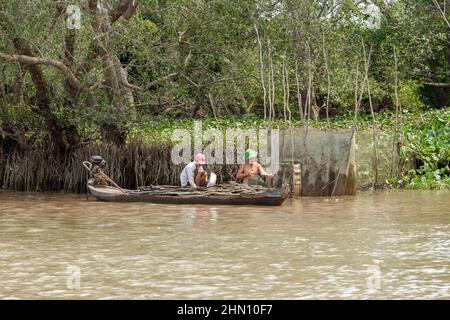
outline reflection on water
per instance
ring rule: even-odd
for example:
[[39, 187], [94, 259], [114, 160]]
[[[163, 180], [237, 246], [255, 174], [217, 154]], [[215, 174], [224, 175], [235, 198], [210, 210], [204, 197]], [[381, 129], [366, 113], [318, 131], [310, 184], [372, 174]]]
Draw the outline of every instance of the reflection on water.
[[118, 298], [173, 299], [271, 298], [276, 299], [345, 298], [368, 299], [391, 298], [400, 299], [407, 298], [450, 299], [450, 203], [449, 192], [384, 191], [376, 194], [362, 193], [354, 197], [330, 198], [303, 198], [299, 200], [287, 200], [282, 207], [192, 206], [174, 205], [103, 203], [77, 195], [0, 193], [0, 298], [60, 298], [111, 299]]

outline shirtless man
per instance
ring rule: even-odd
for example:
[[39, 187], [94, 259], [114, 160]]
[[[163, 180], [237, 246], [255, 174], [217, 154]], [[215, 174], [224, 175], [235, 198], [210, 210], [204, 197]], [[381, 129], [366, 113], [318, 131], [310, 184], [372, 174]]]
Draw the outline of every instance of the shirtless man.
[[[238, 168], [237, 178], [242, 180], [242, 183], [246, 185], [260, 185], [267, 186], [267, 184], [273, 177], [273, 175], [265, 171], [262, 166], [258, 163], [256, 158], [257, 156], [257, 152], [248, 148], [244, 153], [244, 157], [245, 163], [240, 165], [239, 170]], [[261, 176], [265, 177], [264, 180]]]

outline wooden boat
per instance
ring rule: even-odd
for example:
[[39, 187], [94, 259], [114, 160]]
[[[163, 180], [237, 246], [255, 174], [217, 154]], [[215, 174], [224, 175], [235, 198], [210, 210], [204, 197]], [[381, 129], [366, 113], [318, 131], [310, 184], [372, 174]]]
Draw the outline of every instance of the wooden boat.
[[94, 185], [93, 180], [89, 180], [88, 184], [88, 188], [91, 193], [97, 200], [104, 201], [129, 202], [146, 202], [172, 204], [192, 204], [237, 205], [267, 205], [272, 206], [281, 205], [288, 195], [289, 190], [287, 186], [277, 189], [258, 186], [245, 186], [234, 183], [229, 183], [207, 188], [196, 188], [173, 186], [156, 186], [142, 187], [136, 190], [119, 189], [115, 187]]

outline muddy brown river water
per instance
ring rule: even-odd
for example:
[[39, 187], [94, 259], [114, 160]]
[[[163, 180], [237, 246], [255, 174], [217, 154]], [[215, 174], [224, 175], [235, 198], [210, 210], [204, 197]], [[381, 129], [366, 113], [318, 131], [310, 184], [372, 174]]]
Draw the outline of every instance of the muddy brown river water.
[[384, 299], [450, 299], [450, 191], [383, 191], [374, 193], [363, 192], [354, 197], [288, 199], [281, 207], [257, 207], [160, 205], [145, 203], [102, 203], [79, 195], [32, 193], [0, 193], [0, 298], [62, 299], [228, 299]]

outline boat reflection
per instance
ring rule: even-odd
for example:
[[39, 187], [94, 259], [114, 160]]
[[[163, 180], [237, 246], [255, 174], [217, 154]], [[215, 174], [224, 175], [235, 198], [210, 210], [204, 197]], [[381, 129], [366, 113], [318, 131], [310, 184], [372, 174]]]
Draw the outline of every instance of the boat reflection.
[[198, 229], [202, 229], [206, 228], [209, 224], [217, 222], [218, 215], [217, 208], [209, 208], [199, 207], [185, 208], [185, 207], [181, 209], [182, 218], [185, 224], [191, 227]]

